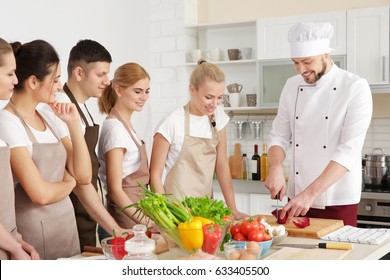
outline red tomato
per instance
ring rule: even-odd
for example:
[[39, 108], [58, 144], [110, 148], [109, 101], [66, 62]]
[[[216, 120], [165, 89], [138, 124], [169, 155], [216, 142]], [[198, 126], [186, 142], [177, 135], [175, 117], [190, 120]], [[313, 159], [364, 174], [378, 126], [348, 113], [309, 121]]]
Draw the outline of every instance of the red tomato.
[[240, 232], [238, 234], [237, 232], [234, 236], [233, 234], [233, 239], [236, 241], [247, 241], [246, 237], [245, 236], [245, 235]]
[[252, 231], [260, 228], [260, 223], [256, 220], [254, 220], [250, 218], [246, 220], [244, 220], [241, 224], [241, 232], [246, 236]]
[[230, 230], [230, 233], [234, 236], [236, 234], [241, 232], [241, 228], [240, 230], [241, 225], [240, 224], [236, 224], [238, 225], [234, 225]]
[[264, 236], [264, 241], [267, 241], [271, 239], [272, 238], [270, 234], [269, 233], [265, 233]]
[[264, 237], [265, 235], [264, 231], [263, 231], [259, 229], [255, 229], [257, 230], [252, 230], [248, 235], [248, 240], [250, 241], [254, 241], [259, 242], [264, 241]]
[[310, 225], [310, 219], [307, 217], [301, 217], [293, 219], [293, 222], [297, 227], [302, 228], [306, 227]]
[[[114, 254], [115, 259], [119, 260], [123, 260], [122, 259], [127, 253], [124, 247], [125, 241], [126, 240], [122, 237], [119, 236], [112, 239], [111, 244], [114, 245], [112, 248], [113, 256]], [[116, 245], [118, 245], [118, 246], [114, 246]]]

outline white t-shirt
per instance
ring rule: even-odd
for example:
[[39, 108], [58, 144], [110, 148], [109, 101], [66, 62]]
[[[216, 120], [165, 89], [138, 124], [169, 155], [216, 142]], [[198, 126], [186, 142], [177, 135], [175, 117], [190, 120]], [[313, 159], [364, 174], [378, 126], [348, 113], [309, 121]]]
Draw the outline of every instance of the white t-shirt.
[[[182, 148], [184, 139], [185, 129], [184, 130], [185, 122], [185, 112], [183, 107], [180, 107], [167, 116], [163, 118], [157, 126], [154, 134], [159, 133], [171, 144], [167, 157], [165, 168], [166, 175], [167, 174], [176, 161]], [[198, 116], [190, 114], [190, 136], [195, 137], [212, 139], [212, 131], [209, 118], [207, 115], [202, 116]], [[216, 124], [218, 131], [222, 130], [230, 120], [226, 113], [224, 111], [222, 107], [218, 106], [214, 113]]]
[[0, 141], [0, 147], [4, 147], [7, 146], [6, 142], [4, 142], [1, 138]]
[[[32, 143], [29, 138], [25, 128], [19, 118], [15, 115], [4, 109], [0, 111], [0, 138], [4, 140], [9, 145], [11, 149], [17, 147], [27, 147], [31, 156], [32, 154]], [[52, 112], [45, 110], [38, 109], [39, 112], [56, 134], [59, 139], [69, 136], [67, 128], [64, 122], [60, 119]], [[59, 141], [56, 137], [48, 127], [46, 127], [45, 131], [39, 131], [31, 127], [30, 128], [38, 143], [54, 143]]]
[[[126, 129], [120, 121], [116, 119], [107, 119], [103, 121], [100, 133], [98, 144], [98, 156], [100, 165], [99, 172], [99, 176], [101, 180], [103, 188], [107, 191], [107, 184], [106, 173], [107, 169], [106, 165], [105, 154], [109, 151], [116, 148], [125, 148], [125, 153], [123, 158], [122, 167], [122, 179], [132, 173], [133, 173], [139, 169], [141, 164], [141, 156], [137, 146], [131, 137]], [[134, 137], [138, 142], [138, 144], [142, 144], [141, 140], [139, 140], [134, 131], [131, 131]]]
[[[67, 94], [62, 92], [58, 92], [56, 96], [56, 101], [60, 103], [71, 103], [71, 101]], [[78, 105], [86, 118], [89, 126], [93, 126], [93, 122], [89, 115], [84, 103], [78, 103]], [[38, 108], [41, 108], [49, 111], [52, 112], [52, 110], [50, 106], [46, 104], [42, 103], [40, 103]], [[86, 126], [83, 119], [80, 115], [81, 130], [82, 129], [83, 134], [85, 134]]]

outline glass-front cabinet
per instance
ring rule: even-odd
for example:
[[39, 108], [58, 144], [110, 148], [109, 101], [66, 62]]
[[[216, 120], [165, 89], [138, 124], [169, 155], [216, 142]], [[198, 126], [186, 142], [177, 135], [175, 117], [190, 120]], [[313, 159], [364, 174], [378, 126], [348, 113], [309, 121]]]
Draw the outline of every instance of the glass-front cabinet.
[[[264, 60], [258, 62], [258, 69], [259, 77], [258, 81], [259, 95], [259, 102], [261, 108], [277, 108], [281, 92], [288, 78], [298, 74], [297, 73], [291, 59], [282, 59], [280, 60]], [[332, 59], [337, 66], [343, 69], [346, 69], [346, 56], [342, 55], [332, 56]]]

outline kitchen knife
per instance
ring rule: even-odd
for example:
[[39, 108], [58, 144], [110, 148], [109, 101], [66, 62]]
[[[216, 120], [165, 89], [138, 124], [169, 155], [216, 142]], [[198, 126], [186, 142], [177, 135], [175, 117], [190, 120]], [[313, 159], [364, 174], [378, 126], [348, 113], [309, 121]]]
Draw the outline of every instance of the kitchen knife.
[[285, 247], [301, 248], [308, 249], [312, 249], [319, 248], [328, 249], [347, 250], [351, 250], [353, 249], [353, 245], [352, 243], [332, 242], [325, 242], [327, 243], [309, 244], [279, 244], [276, 246]]
[[279, 204], [280, 192], [280, 190], [275, 197], [276, 199], [276, 205], [277, 209], [276, 214], [276, 219], [278, 222], [279, 210], [278, 212], [279, 208]]

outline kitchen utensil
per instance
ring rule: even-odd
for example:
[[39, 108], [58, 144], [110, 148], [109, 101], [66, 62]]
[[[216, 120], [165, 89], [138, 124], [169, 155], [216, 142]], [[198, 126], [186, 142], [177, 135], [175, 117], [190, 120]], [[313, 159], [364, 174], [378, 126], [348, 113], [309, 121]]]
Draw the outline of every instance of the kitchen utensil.
[[229, 96], [230, 95], [227, 94], [223, 95], [223, 97], [222, 102], [224, 107], [231, 107]]
[[257, 94], [253, 93], [249, 94], [246, 94], [246, 102], [248, 107], [256, 107], [257, 103]]
[[[364, 184], [369, 185], [386, 185], [387, 181], [388, 165], [386, 161], [387, 155], [385, 155], [383, 149], [379, 148], [374, 148], [372, 153], [364, 155], [363, 160], [364, 164], [363, 171], [363, 178]], [[375, 153], [375, 151], [379, 151], [382, 153]]]
[[243, 85], [238, 83], [232, 83], [226, 86], [229, 93], [240, 93], [242, 91], [243, 87]]
[[[287, 232], [288, 231], [290, 237], [296, 237], [313, 238], [318, 239], [344, 226], [343, 220], [314, 218], [310, 218], [310, 226], [303, 228], [299, 228], [293, 224], [292, 220], [284, 225]], [[278, 225], [274, 216], [266, 215], [260, 215], [266, 218], [269, 224], [273, 226]]]
[[234, 153], [233, 155], [229, 157], [229, 165], [232, 179], [242, 179], [242, 167], [241, 163], [242, 163], [241, 144], [237, 143], [236, 142], [235, 147]]
[[262, 122], [260, 121], [252, 121], [251, 123], [253, 134], [253, 138], [255, 139], [259, 139], [261, 134], [261, 126]]
[[236, 122], [232, 122], [233, 127], [234, 125], [235, 135], [237, 139], [242, 139], [244, 136], [244, 122], [242, 121], [234, 121]]
[[353, 245], [352, 243], [348, 243], [328, 242], [322, 242], [324, 243], [312, 244], [279, 244], [276, 246], [285, 247], [301, 248], [308, 249], [313, 249], [318, 248], [327, 249], [346, 250], [351, 250], [353, 249]]
[[239, 107], [240, 105], [240, 97], [239, 93], [235, 92], [236, 93], [230, 93], [229, 96], [230, 103], [231, 107]]
[[241, 53], [242, 59], [250, 59], [251, 57], [252, 52], [252, 48], [248, 47], [243, 48], [241, 49]]
[[[277, 210], [279, 210], [279, 204], [280, 194], [280, 190], [275, 197], [276, 201], [276, 204]], [[276, 211], [276, 220], [279, 220], [279, 212], [280, 211]]]
[[200, 59], [202, 56], [202, 51], [199, 49], [194, 49], [196, 50], [192, 50], [188, 51], [186, 55], [189, 62], [197, 63]]

